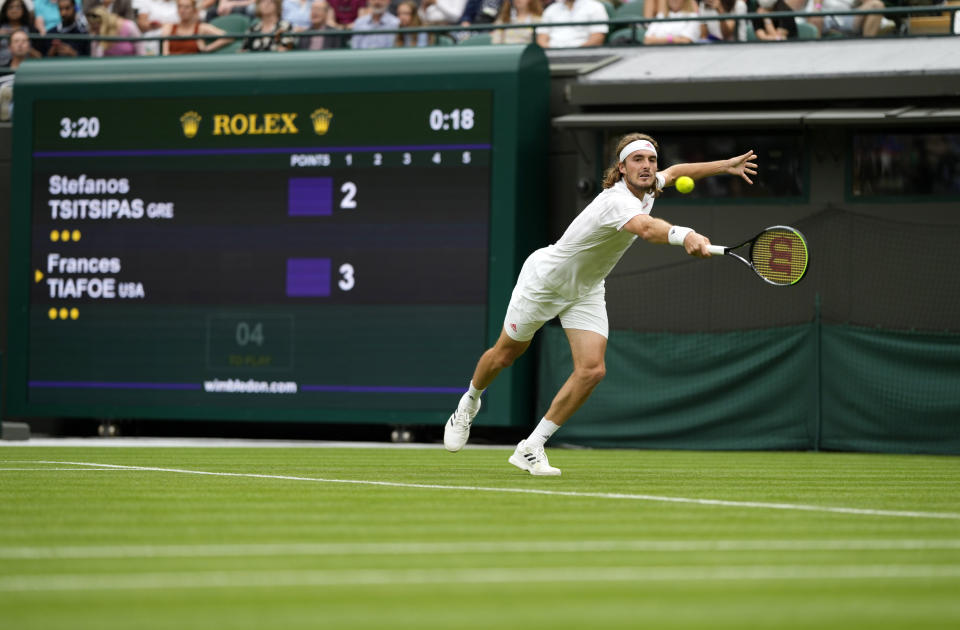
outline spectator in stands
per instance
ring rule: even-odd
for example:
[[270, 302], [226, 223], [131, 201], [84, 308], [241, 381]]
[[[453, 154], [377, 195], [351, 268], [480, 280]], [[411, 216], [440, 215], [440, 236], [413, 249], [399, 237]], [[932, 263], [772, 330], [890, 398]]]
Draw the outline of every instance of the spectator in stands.
[[[42, 57], [42, 51], [32, 45], [29, 38], [30, 34], [38, 35], [44, 33], [37, 25], [41, 22], [34, 17], [28, 5], [22, 0], [6, 0], [0, 8], [0, 65], [8, 65], [11, 61], [12, 53], [9, 47], [9, 40], [7, 36], [18, 30], [22, 30], [28, 34], [28, 56], [37, 58]], [[45, 50], [45, 45], [38, 43], [39, 47]]]
[[[61, 19], [57, 0], [26, 0], [25, 5], [34, 17], [32, 23], [40, 33], [45, 33], [50, 30], [59, 23]], [[80, 11], [82, 7], [77, 0], [78, 4], [75, 10]]]
[[109, 11], [107, 7], [101, 5], [93, 8], [86, 16], [90, 34], [112, 37], [126, 37], [139, 39], [127, 41], [103, 41], [94, 39], [91, 45], [91, 56], [95, 57], [114, 56], [138, 56], [143, 54], [143, 42], [139, 40], [141, 32], [133, 21], [119, 16]]
[[[414, 28], [424, 26], [419, 16], [417, 3], [413, 0], [404, 0], [397, 5], [396, 12], [401, 28]], [[424, 47], [430, 45], [430, 37], [428, 33], [424, 32], [419, 33], [397, 34], [394, 45], [397, 47]]]
[[281, 0], [257, 0], [257, 8], [256, 19], [248, 31], [248, 35], [240, 52], [246, 52], [250, 51], [259, 52], [273, 51], [278, 52], [289, 51], [296, 47], [296, 38], [291, 34], [293, 29], [289, 22], [282, 19], [282, 9]]
[[[32, 4], [23, 0], [4, 0], [0, 5], [0, 31], [10, 33], [18, 29], [23, 29], [30, 33], [38, 32], [45, 33], [42, 20], [34, 14]], [[57, 19], [59, 22], [59, 13]]]
[[422, 0], [420, 9], [423, 22], [431, 25], [462, 24], [467, 5], [467, 0]]
[[[400, 20], [388, 11], [389, 0], [368, 0], [369, 13], [358, 18], [354, 23], [353, 31], [375, 30], [394, 30], [400, 27]], [[391, 32], [386, 34], [376, 34], [354, 35], [351, 40], [351, 47], [355, 49], [388, 48], [393, 47], [396, 35]]]
[[327, 0], [330, 8], [328, 15], [328, 25], [332, 28], [337, 28], [345, 30], [350, 30], [359, 16], [364, 15], [369, 12], [367, 5], [367, 0]]
[[143, 26], [139, 23], [141, 30], [148, 29], [160, 29], [165, 25], [178, 23], [180, 21], [177, 4], [177, 0], [132, 0], [135, 4], [135, 10], [138, 16], [142, 13], [147, 13], [149, 16], [149, 26]]
[[204, 20], [208, 22], [217, 16], [216, 10], [218, 2], [218, 0], [200, 0], [198, 11], [199, 11]]
[[652, 19], [656, 18], [657, 13], [660, 8], [658, 0], [629, 0], [632, 2], [644, 2], [643, 7], [643, 15], [645, 18]]
[[[747, 41], [747, 20], [718, 19], [716, 20], [704, 20], [700, 38], [709, 41]], [[742, 0], [703, 0], [700, 9], [700, 17], [717, 17], [727, 15], [742, 15], [748, 13], [746, 2]]]
[[[599, 46], [603, 44], [609, 26], [605, 23], [591, 25], [555, 27], [537, 30], [537, 42], [541, 47], [564, 48]], [[556, 0], [546, 8], [542, 15], [542, 23], [595, 22], [607, 22], [608, 15], [603, 5], [596, 0]]]
[[460, 24], [466, 26], [473, 24], [489, 24], [494, 22], [498, 18], [503, 6], [509, 4], [509, 0], [467, 0], [464, 11], [460, 19]]
[[[805, 13], [814, 13], [819, 10], [814, 6], [820, 6], [822, 0], [785, 0], [786, 4], [790, 7], [790, 11]], [[807, 23], [809, 22], [809, 18], [799, 16], [794, 18], [797, 24]], [[802, 33], [798, 28], [798, 37], [802, 35]], [[925, 2], [929, 0], [918, 0], [916, 1]]]
[[145, 39], [143, 43], [143, 54], [147, 56], [159, 56], [162, 51], [162, 42], [158, 39], [147, 39], [151, 37], [157, 37], [161, 35], [163, 26], [168, 23], [176, 23], [176, 12], [172, 15], [167, 14], [162, 6], [153, 0], [132, 0], [133, 8], [135, 16], [134, 21]]
[[143, 34], [147, 34], [153, 31], [159, 32], [162, 25], [158, 22], [153, 22], [149, 12], [152, 5], [152, 0], [133, 0], [134, 21]]
[[95, 6], [101, 3], [113, 13], [134, 21], [145, 39], [142, 43], [140, 55], [157, 56], [161, 54], [162, 44], [159, 39], [148, 39], [161, 36], [163, 25], [178, 23], [179, 19], [176, 8], [176, 0], [84, 0], [85, 6]]
[[132, 0], [83, 0], [83, 10], [85, 15], [89, 15], [92, 10], [99, 6], [105, 7], [109, 12], [129, 20], [135, 20], [136, 14], [133, 5]]
[[[87, 34], [87, 28], [78, 18], [74, 0], [59, 0], [60, 23], [48, 31], [48, 35], [59, 34], [68, 34], [72, 35]], [[54, 39], [49, 42], [47, 56], [66, 56], [73, 57], [90, 55], [90, 40], [66, 40]]]
[[160, 34], [164, 36], [175, 36], [196, 35], [217, 36], [217, 39], [163, 40], [162, 45], [162, 55], [170, 55], [193, 54], [204, 52], [211, 52], [224, 46], [234, 40], [223, 36], [226, 32], [201, 20], [197, 5], [195, 0], [178, 0], [177, 4], [180, 21], [176, 24], [170, 24], [164, 25]]
[[[162, 54], [162, 41], [158, 38], [162, 35], [165, 26], [175, 24], [180, 21], [178, 13], [176, 0], [123, 0], [132, 4], [134, 15], [134, 21], [144, 37], [141, 54], [149, 56], [158, 56]], [[117, 4], [120, 0], [112, 0], [111, 11], [126, 17]]]
[[[496, 20], [495, 24], [536, 24], [541, 22], [543, 11], [541, 0], [506, 0], [501, 7], [500, 13]], [[498, 44], [527, 44], [533, 42], [534, 30], [530, 29], [515, 28], [494, 31], [492, 35], [493, 43]]]
[[[300, 37], [298, 41], [298, 49], [305, 50], [315, 50], [339, 48], [343, 47], [343, 38], [337, 35], [332, 36], [316, 35], [314, 36]], [[328, 22], [329, 14], [332, 13], [326, 0], [314, 0], [311, 5], [311, 12], [310, 14], [311, 22], [307, 30], [314, 31], [330, 30], [330, 26]]]
[[311, 13], [312, 5], [311, 0], [283, 0], [282, 7], [282, 17], [292, 25], [295, 30], [305, 30], [311, 25]]
[[688, 44], [698, 41], [702, 35], [702, 23], [699, 19], [699, 10], [696, 0], [659, 0], [659, 8], [656, 18], [694, 18], [686, 21], [656, 21], [648, 24], [644, 38], [644, 44]]
[[[795, 19], [791, 17], [778, 17], [776, 18], [765, 18], [753, 20], [754, 32], [759, 41], [779, 41], [797, 38], [797, 28]], [[769, 13], [790, 12], [794, 10], [783, 0], [758, 0], [757, 13]]]
[[11, 69], [15, 70], [27, 59], [31, 57], [30, 52], [31, 48], [29, 36], [26, 30], [22, 28], [16, 28], [10, 33], [9, 40], [9, 58], [3, 65]]
[[246, 15], [256, 15], [257, 5], [256, 0], [218, 0], [215, 9], [217, 15], [225, 15], [233, 13], [238, 13]]
[[821, 11], [826, 15], [822, 18], [809, 18], [808, 21], [819, 29], [821, 33], [836, 32], [846, 35], [861, 35], [865, 37], [874, 37], [879, 35], [884, 24], [884, 18], [882, 14], [858, 15], [831, 15], [830, 11], [879, 10], [885, 8], [884, 0], [815, 0], [812, 11]]

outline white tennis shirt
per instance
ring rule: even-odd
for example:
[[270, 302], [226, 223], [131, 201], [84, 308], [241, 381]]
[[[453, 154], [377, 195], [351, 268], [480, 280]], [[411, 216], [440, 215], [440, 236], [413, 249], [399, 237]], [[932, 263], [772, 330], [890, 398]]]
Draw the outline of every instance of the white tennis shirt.
[[[534, 269], [546, 286], [567, 299], [576, 299], [588, 293], [604, 280], [638, 236], [622, 229], [634, 216], [651, 213], [655, 198], [648, 193], [641, 200], [631, 193], [622, 179], [612, 187], [603, 191], [574, 219], [557, 242], [532, 253]], [[661, 173], [656, 173], [657, 187], [664, 188], [664, 178]]]
[[[606, 22], [609, 18], [605, 8], [601, 3], [595, 0], [574, 0], [572, 6], [568, 6], [563, 0], [556, 0], [545, 9], [542, 15], [542, 23], [597, 22]], [[537, 30], [537, 33], [547, 33], [550, 37], [549, 48], [570, 48], [582, 46], [593, 33], [608, 33], [607, 23], [589, 25], [554, 27]]]

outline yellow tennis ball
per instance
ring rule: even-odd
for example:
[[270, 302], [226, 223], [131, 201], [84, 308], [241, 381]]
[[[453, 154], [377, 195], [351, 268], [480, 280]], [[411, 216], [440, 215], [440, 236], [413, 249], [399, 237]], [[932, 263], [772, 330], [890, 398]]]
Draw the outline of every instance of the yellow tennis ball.
[[694, 180], [688, 176], [682, 176], [676, 179], [675, 185], [676, 189], [681, 193], [685, 194], [691, 192], [694, 187]]

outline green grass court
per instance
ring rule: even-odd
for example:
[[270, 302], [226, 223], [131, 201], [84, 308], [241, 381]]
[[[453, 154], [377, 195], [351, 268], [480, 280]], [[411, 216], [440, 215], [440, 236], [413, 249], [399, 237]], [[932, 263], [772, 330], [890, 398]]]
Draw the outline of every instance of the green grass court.
[[552, 463], [564, 470], [561, 478], [533, 478], [505, 463], [512, 449], [468, 449], [455, 455], [434, 448], [89, 448], [0, 446], [0, 608], [5, 629], [280, 628], [650, 628], [960, 628], [960, 458], [836, 454], [548, 450]]

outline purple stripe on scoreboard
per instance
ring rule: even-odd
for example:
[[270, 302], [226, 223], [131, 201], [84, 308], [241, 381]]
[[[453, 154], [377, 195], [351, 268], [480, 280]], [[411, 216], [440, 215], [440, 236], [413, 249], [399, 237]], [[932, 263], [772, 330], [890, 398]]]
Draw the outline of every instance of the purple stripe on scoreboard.
[[286, 293], [288, 297], [329, 297], [331, 290], [331, 260], [327, 258], [289, 258], [287, 264]]
[[477, 143], [473, 144], [438, 144], [416, 145], [362, 146], [324, 147], [302, 147], [295, 149], [287, 147], [245, 148], [162, 149], [86, 150], [54, 151], [34, 151], [33, 158], [71, 157], [120, 157], [165, 156], [228, 155], [258, 155], [290, 153], [294, 151], [305, 153], [318, 153], [322, 152], [337, 153], [404, 151], [475, 150], [489, 150], [492, 145], [488, 143]]
[[333, 179], [329, 177], [319, 177], [317, 178], [290, 178], [288, 184], [288, 216], [328, 216], [333, 214]]
[[160, 390], [198, 390], [203, 387], [198, 383], [160, 383], [138, 382], [113, 382], [91, 381], [34, 381], [27, 383], [32, 388], [72, 388], [95, 389], [137, 389]]
[[462, 393], [463, 387], [406, 386], [338, 385], [302, 385], [299, 390], [304, 391], [335, 393], [391, 393], [414, 394], [453, 394]]

